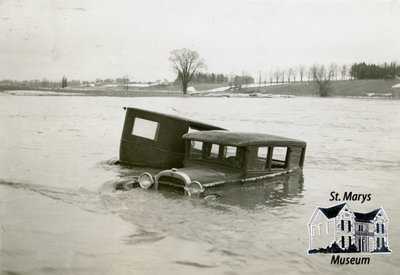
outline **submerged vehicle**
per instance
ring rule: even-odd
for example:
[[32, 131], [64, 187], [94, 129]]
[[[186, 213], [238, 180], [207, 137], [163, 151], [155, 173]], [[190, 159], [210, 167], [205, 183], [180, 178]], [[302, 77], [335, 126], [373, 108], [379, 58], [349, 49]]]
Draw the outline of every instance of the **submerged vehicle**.
[[157, 189], [164, 185], [181, 188], [188, 194], [201, 194], [211, 187], [227, 183], [243, 182], [257, 180], [289, 172], [303, 167], [306, 147], [306, 142], [299, 140], [258, 133], [232, 132], [219, 127], [189, 119], [133, 108], [127, 108], [120, 148], [120, 163], [141, 167], [149, 167], [149, 172], [145, 171], [138, 176], [136, 181], [141, 187], [146, 189], [151, 187]]

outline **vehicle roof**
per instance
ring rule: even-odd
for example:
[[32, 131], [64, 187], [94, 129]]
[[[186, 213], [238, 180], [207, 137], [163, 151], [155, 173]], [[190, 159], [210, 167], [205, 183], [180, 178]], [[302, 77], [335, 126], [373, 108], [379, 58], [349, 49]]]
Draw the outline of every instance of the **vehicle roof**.
[[234, 146], [240, 147], [251, 146], [299, 146], [304, 147], [306, 146], [306, 142], [299, 140], [282, 137], [278, 136], [259, 133], [238, 132], [215, 130], [208, 130], [210, 131], [193, 132], [183, 135], [183, 139], [189, 140], [193, 140], [212, 143]]
[[152, 116], [165, 117], [176, 120], [189, 123], [191, 126], [196, 127], [208, 129], [213, 129], [224, 130], [224, 128], [206, 123], [187, 118], [174, 115], [167, 114], [153, 111], [146, 110], [138, 108], [128, 107], [124, 107], [124, 109], [129, 109], [135, 112], [136, 113], [144, 114], [148, 115], [149, 120]]

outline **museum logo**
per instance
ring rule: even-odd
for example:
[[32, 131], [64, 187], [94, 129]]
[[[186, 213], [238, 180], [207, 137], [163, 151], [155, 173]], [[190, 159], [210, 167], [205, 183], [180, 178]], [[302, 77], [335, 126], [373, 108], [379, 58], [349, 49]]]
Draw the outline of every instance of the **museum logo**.
[[[311, 217], [308, 223], [309, 241], [309, 247], [308, 254], [321, 253], [390, 253], [388, 238], [388, 225], [389, 219], [382, 207], [367, 213], [353, 212], [345, 202], [328, 208], [317, 207]], [[371, 258], [367, 257], [341, 257], [338, 255], [332, 257], [331, 264], [369, 264]]]

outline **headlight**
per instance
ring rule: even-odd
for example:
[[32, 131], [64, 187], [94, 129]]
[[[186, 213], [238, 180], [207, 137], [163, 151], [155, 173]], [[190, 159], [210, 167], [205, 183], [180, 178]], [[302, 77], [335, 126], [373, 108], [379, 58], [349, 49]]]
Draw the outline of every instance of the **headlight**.
[[197, 181], [192, 181], [188, 186], [186, 190], [187, 190], [189, 196], [192, 195], [197, 195], [203, 193], [205, 190], [201, 183]]
[[147, 189], [151, 187], [154, 182], [152, 175], [146, 172], [140, 175], [138, 179], [139, 184], [142, 188]]

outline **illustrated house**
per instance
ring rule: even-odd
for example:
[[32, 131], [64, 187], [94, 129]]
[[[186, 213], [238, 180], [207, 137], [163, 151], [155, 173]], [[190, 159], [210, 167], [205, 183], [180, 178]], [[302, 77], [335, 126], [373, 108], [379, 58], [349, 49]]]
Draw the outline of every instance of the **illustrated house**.
[[358, 252], [370, 252], [381, 249], [383, 247], [388, 247], [388, 237], [387, 230], [388, 218], [382, 207], [368, 213], [361, 213], [353, 212], [348, 206], [346, 202], [338, 205], [327, 208], [317, 207], [312, 215], [308, 224], [309, 238], [309, 250], [329, 247], [335, 242], [343, 249], [348, 249], [350, 245], [355, 245]]
[[356, 246], [359, 252], [370, 252], [374, 250], [378, 250], [384, 247], [388, 247], [388, 218], [382, 207], [368, 213], [360, 213], [354, 212], [355, 218], [355, 236]]

